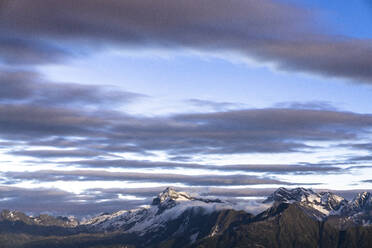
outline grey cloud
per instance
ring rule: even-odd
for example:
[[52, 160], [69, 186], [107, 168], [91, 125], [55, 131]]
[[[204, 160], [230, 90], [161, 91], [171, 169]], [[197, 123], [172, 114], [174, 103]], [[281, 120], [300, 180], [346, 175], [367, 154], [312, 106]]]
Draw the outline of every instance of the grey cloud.
[[15, 146], [20, 144], [19, 142], [5, 141], [0, 141], [0, 148], [6, 148]]
[[0, 91], [0, 101], [6, 100], [23, 99], [31, 97], [32, 93], [31, 94], [32, 89], [31, 82], [29, 85], [27, 81], [33, 81], [33, 78], [38, 77], [37, 73], [29, 71], [20, 72], [14, 71], [0, 70], [0, 82], [1, 86]]
[[85, 85], [73, 83], [58, 83], [46, 81], [37, 73], [32, 71], [12, 70], [0, 70], [0, 101], [19, 103], [27, 103], [37, 105], [48, 105], [69, 107], [76, 106], [83, 108], [95, 106], [96, 107], [103, 104], [109, 104], [112, 109], [115, 105], [128, 103], [145, 96], [140, 94], [122, 91], [109, 86]]
[[349, 158], [349, 161], [354, 162], [359, 161], [357, 162], [366, 161], [372, 161], [372, 155], [368, 155], [364, 156], [356, 156]]
[[69, 135], [82, 136], [90, 134], [92, 136], [93, 128], [96, 135], [100, 127], [105, 124], [105, 120], [97, 118], [90, 114], [84, 114], [71, 110], [59, 108], [45, 107], [29, 105], [18, 105], [2, 104], [0, 107], [0, 121], [1, 135], [3, 138], [14, 139], [30, 139], [47, 137], [59, 135]]
[[96, 139], [92, 137], [87, 136], [85, 137], [80, 137], [80, 139], [76, 139], [67, 137], [52, 137], [44, 139], [30, 140], [32, 141], [27, 142], [27, 146], [31, 147], [34, 146], [45, 146], [57, 148], [64, 148], [62, 149], [71, 148], [84, 149], [96, 152], [97, 153], [106, 153], [106, 154], [110, 153], [121, 152], [119, 153], [128, 152], [140, 154], [146, 156], [151, 154], [151, 152], [148, 152], [142, 148], [137, 146], [133, 144], [116, 144], [116, 142], [112, 142], [112, 145], [109, 139], [99, 138]]
[[167, 183], [171, 184], [176, 183], [182, 183], [191, 186], [218, 186], [241, 185], [272, 184], [290, 185], [290, 183], [280, 181], [274, 179], [243, 175], [234, 175], [222, 176], [218, 175], [208, 176], [193, 176], [177, 174], [166, 174], [150, 173], [120, 172], [114, 172], [89, 170], [63, 171], [45, 170], [44, 171], [28, 172], [7, 172], [3, 173], [6, 179], [6, 183], [12, 184], [18, 181], [29, 180], [35, 180], [41, 182], [46, 182], [58, 180], [69, 181], [90, 181], [94, 180], [109, 181], [127, 181], [146, 182]]
[[203, 169], [207, 170], [231, 172], [235, 171], [248, 172], [256, 172], [283, 173], [315, 173], [320, 172], [324, 173], [329, 172], [337, 172], [342, 170], [338, 167], [325, 164], [326, 165], [320, 164], [247, 164], [225, 165], [209, 165], [190, 163], [185, 163], [157, 162], [134, 160], [112, 159], [114, 160], [107, 159], [101, 160], [93, 159], [91, 160], [83, 160], [64, 163], [75, 166], [80, 166], [84, 168], [117, 168], [150, 169], [160, 168], [163, 169], [175, 169], [179, 168], [186, 169]]
[[[273, 120], [277, 123], [276, 128], [281, 129], [288, 125], [293, 126], [309, 127], [314, 125], [319, 126], [330, 124], [342, 124], [346, 126], [367, 126], [372, 124], [372, 115], [366, 114], [358, 114], [350, 112], [310, 110], [286, 109], [269, 109], [254, 109], [225, 112], [221, 112], [202, 114], [190, 114], [178, 115], [175, 119], [192, 122], [203, 121], [208, 124], [208, 121], [212, 122], [213, 121], [217, 122], [221, 119], [221, 122], [228, 120], [235, 121], [243, 119], [244, 120], [243, 124], [248, 124], [253, 127], [261, 121], [266, 120], [268, 121], [266, 125], [271, 125]], [[271, 119], [268, 117], [272, 116]]]
[[192, 156], [188, 155], [189, 156], [185, 155], [177, 155], [175, 156], [171, 156], [168, 158], [170, 161], [179, 162], [192, 162], [193, 160]]
[[6, 9], [4, 8], [7, 7], [7, 5], [8, 5], [10, 1], [8, 0], [3, 0], [5, 1], [1, 1], [0, 4], [0, 10]]
[[309, 164], [305, 165], [297, 164], [269, 164], [247, 165], [241, 164], [243, 165], [233, 165], [223, 166], [227, 168], [221, 168], [221, 170], [232, 170], [245, 171], [250, 172], [248, 171], [260, 172], [279, 173], [281, 174], [286, 173], [323, 173], [330, 172], [334, 173], [341, 170], [340, 168], [334, 166], [330, 166], [319, 164]]
[[[351, 38], [328, 34], [314, 22], [319, 16], [297, 6], [270, 0], [237, 0], [233, 1], [215, 0], [203, 0], [195, 1], [183, 0], [174, 2], [170, 0], [153, 1], [139, 0], [135, 1], [95, 0], [64, 1], [52, 0], [35, 0], [31, 3], [26, 0], [13, 1], [4, 8], [0, 17], [0, 30], [8, 36], [25, 37], [32, 40], [36, 37], [43, 40], [51, 40], [51, 44], [56, 41], [65, 41], [65, 47], [74, 43], [83, 50], [90, 46], [106, 47], [111, 44], [130, 47], [158, 46], [169, 48], [178, 48], [183, 47], [215, 52], [226, 51], [233, 51], [248, 57], [252, 57], [261, 62], [268, 62], [283, 70], [308, 72], [333, 77], [341, 77], [367, 83], [372, 83], [372, 46], [370, 40]], [[43, 53], [36, 49], [35, 53]]]
[[[41, 41], [38, 39], [31, 40], [26, 37], [13, 37], [13, 35], [4, 35], [6, 36], [0, 34], [0, 62], [12, 65], [37, 64], [56, 63], [61, 62], [70, 57], [74, 55], [61, 48], [46, 41]], [[0, 13], [1, 16], [1, 10]]]
[[[135, 152], [143, 154], [155, 151], [165, 151], [171, 156], [205, 154], [274, 153], [303, 151], [306, 147], [307, 151], [317, 148], [305, 144], [306, 141], [341, 141], [348, 140], [354, 142], [364, 137], [372, 127], [372, 116], [367, 114], [359, 114], [348, 112], [317, 110], [289, 109], [254, 109], [235, 111], [229, 111], [203, 114], [188, 114], [165, 117], [136, 117], [116, 112], [99, 111], [87, 112], [87, 111], [29, 105], [18, 105], [2, 104], [0, 108], [0, 136], [10, 141], [17, 139], [27, 139], [30, 145], [44, 144], [53, 146], [54, 139], [57, 146], [68, 147], [105, 152]], [[80, 139], [69, 139], [77, 136]]]
[[[0, 137], [10, 142], [27, 140], [27, 146], [47, 146], [89, 151], [91, 155], [118, 152], [132, 152], [147, 155], [154, 151], [165, 151], [172, 157], [203, 154], [270, 153], [309, 151], [315, 148], [305, 144], [306, 141], [322, 141], [357, 140], [369, 131], [372, 125], [372, 115], [328, 110], [279, 108], [265, 109], [253, 109], [208, 113], [175, 115], [166, 117], [136, 117], [113, 111], [89, 110], [60, 105], [66, 99], [77, 104], [81, 100], [85, 104], [96, 103], [112, 97], [102, 94], [102, 89], [86, 85], [82, 85], [46, 82], [36, 73], [28, 71], [9, 71], [1, 70], [0, 75], [0, 81], [2, 85], [0, 92], [0, 101], [5, 100], [0, 106]], [[123, 92], [116, 96], [126, 102], [141, 97], [135, 94]], [[21, 155], [22, 152], [14, 150], [15, 154]], [[34, 157], [42, 157], [34, 152]], [[51, 151], [43, 154], [51, 156]], [[4, 103], [14, 100], [12, 104]], [[76, 157], [75, 153], [70, 157]]]
[[89, 142], [85, 139], [80, 139], [78, 140], [67, 137], [60, 136], [56, 137], [52, 136], [44, 139], [31, 140], [27, 142], [27, 145], [31, 147], [34, 146], [43, 146], [59, 148], [65, 148], [80, 147], [84, 146], [85, 147], [84, 145]]
[[214, 113], [177, 115], [167, 119], [154, 119], [150, 121], [143, 120], [139, 125], [127, 124], [120, 124], [113, 129], [112, 140], [125, 139], [137, 144], [141, 147], [150, 150], [166, 150], [172, 155], [183, 155], [200, 153], [205, 154], [224, 154], [258, 152], [270, 153], [277, 152], [292, 152], [301, 150], [305, 148], [314, 148], [303, 144], [305, 140], [321, 141], [354, 140], [372, 126], [372, 115], [364, 115], [346, 112], [311, 110], [283, 109], [252, 109], [248, 110], [219, 112]]
[[[370, 153], [371, 154], [363, 155], [348, 155], [345, 160], [345, 162], [352, 164], [363, 162], [365, 162], [372, 161], [372, 143], [366, 143], [362, 142], [364, 143], [351, 143], [341, 144], [337, 146], [340, 147], [351, 149], [357, 151], [366, 151]], [[357, 168], [359, 166], [354, 166], [354, 168]]]
[[186, 102], [190, 104], [194, 105], [198, 107], [207, 107], [212, 109], [216, 111], [221, 111], [236, 108], [241, 108], [242, 106], [242, 104], [235, 103], [231, 102], [219, 102], [207, 100], [197, 99], [188, 99]]
[[346, 144], [343, 146], [351, 148], [358, 150], [363, 150], [372, 151], [372, 143], [356, 143], [354, 144]]
[[[31, 143], [45, 142], [58, 139], [68, 139], [68, 136], [80, 136], [92, 138], [108, 130], [110, 126], [110, 122], [105, 119], [108, 118], [112, 120], [119, 117], [124, 118], [124, 114], [118, 114], [114, 112], [115, 106], [126, 104], [145, 96], [140, 94], [129, 92], [121, 91], [114, 88], [91, 85], [83, 85], [72, 83], [60, 83], [50, 82], [46, 80], [34, 71], [3, 69], [0, 73], [0, 125], [1, 129], [0, 136], [6, 139], [20, 139], [26, 140]], [[110, 111], [104, 111], [102, 107], [110, 105]]]
[[6, 152], [9, 154], [19, 156], [27, 156], [31, 157], [44, 159], [57, 158], [68, 157], [66, 158], [81, 157], [85, 157], [87, 158], [92, 157], [96, 157], [101, 155], [105, 155], [104, 153], [94, 152], [96, 151], [82, 150], [20, 150], [16, 151]]
[[335, 111], [339, 110], [331, 103], [326, 101], [313, 101], [311, 102], [282, 102], [275, 104], [274, 108], [275, 107], [280, 108], [299, 109], [321, 110], [326, 110]]

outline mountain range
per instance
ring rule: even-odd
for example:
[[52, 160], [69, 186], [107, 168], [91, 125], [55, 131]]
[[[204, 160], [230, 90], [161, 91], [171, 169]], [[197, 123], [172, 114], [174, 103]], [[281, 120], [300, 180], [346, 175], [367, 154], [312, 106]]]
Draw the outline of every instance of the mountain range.
[[0, 247], [29, 248], [37, 247], [46, 248], [60, 247], [129, 248], [169, 248], [187, 248], [196, 247], [200, 248], [259, 247], [372, 247], [372, 195], [367, 192], [357, 194], [353, 200], [349, 201], [331, 192], [315, 192], [311, 189], [299, 188], [292, 189], [280, 188], [267, 197], [262, 203], [271, 206], [257, 215], [238, 209], [233, 203], [217, 199], [199, 197], [183, 192], [179, 192], [172, 188], [167, 188], [152, 200], [151, 205], [131, 210], [123, 210], [109, 214], [105, 213], [95, 217], [80, 221], [73, 217], [56, 217], [45, 215], [33, 217], [17, 211], [3, 210], [0, 214]]

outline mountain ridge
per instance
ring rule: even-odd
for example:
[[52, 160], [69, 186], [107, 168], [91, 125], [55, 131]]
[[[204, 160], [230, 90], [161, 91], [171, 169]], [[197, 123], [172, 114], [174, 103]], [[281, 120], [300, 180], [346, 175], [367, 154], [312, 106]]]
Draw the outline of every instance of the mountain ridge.
[[[63, 219], [43, 218], [51, 221], [38, 222], [39, 217], [28, 217], [20, 212], [2, 211], [0, 221], [0, 240], [11, 240], [12, 245], [3, 247], [50, 247], [128, 247], [143, 248], [148, 247], [177, 248], [182, 247], [186, 248], [195, 247], [201, 248], [230, 247], [372, 247], [372, 235], [371, 214], [372, 200], [371, 194], [367, 192], [359, 193], [350, 201], [330, 192], [323, 192], [317, 193], [310, 189], [300, 188], [289, 189], [283, 188], [278, 189], [268, 196], [264, 203], [271, 203], [271, 207], [256, 215], [240, 210], [235, 209], [231, 203], [218, 199], [204, 198], [184, 192], [179, 192], [172, 188], [167, 188], [153, 199], [151, 205], [137, 209], [123, 210], [110, 214], [103, 214], [81, 222], [73, 226], [75, 219]], [[9, 238], [21, 234], [29, 240], [23, 242]], [[17, 232], [10, 228], [15, 222], [17, 226]], [[19, 242], [18, 246], [13, 244]]]

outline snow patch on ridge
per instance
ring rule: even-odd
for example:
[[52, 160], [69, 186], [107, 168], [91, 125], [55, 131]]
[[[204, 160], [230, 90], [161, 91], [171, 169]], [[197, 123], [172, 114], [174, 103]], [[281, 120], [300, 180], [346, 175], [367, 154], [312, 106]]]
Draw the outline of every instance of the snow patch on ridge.
[[[252, 209], [261, 209], [263, 211], [269, 207], [274, 203], [283, 203], [296, 204], [303, 209], [305, 213], [317, 220], [322, 221], [333, 215], [343, 218], [341, 221], [349, 222], [349, 220], [356, 224], [365, 225], [372, 223], [372, 219], [368, 213], [372, 210], [372, 198], [370, 193], [360, 193], [354, 200], [349, 202], [342, 197], [336, 195], [330, 192], [325, 192], [317, 193], [310, 189], [300, 188], [290, 189], [280, 188], [273, 193], [263, 202], [253, 204], [244, 202], [239, 202], [235, 203], [222, 201], [218, 199], [202, 198], [196, 195], [191, 195], [185, 192], [179, 192], [172, 188], [167, 188], [154, 198], [151, 205], [132, 210], [124, 210], [116, 212], [112, 214], [104, 214], [82, 222], [82, 225], [93, 231], [114, 231], [118, 230], [129, 233], [134, 232], [140, 235], [155, 232], [162, 228], [166, 227], [169, 222], [178, 218], [187, 211], [194, 214], [206, 215], [214, 212], [228, 209], [243, 210], [250, 213]], [[218, 227], [212, 231], [211, 235], [218, 233]], [[261, 208], [265, 205], [265, 209]]]
[[176, 219], [186, 211], [191, 209], [201, 214], [207, 214], [226, 209], [233, 209], [232, 205], [217, 199], [205, 199], [191, 196], [191, 195], [185, 192], [179, 192], [171, 188], [167, 188], [155, 198], [150, 206], [127, 211], [128, 210], [119, 211], [112, 214], [104, 214], [83, 222], [81, 224], [91, 229], [98, 231], [102, 231], [106, 230], [110, 231], [119, 230], [127, 232], [135, 232], [143, 235], [144, 233], [155, 231], [165, 225], [169, 221]]

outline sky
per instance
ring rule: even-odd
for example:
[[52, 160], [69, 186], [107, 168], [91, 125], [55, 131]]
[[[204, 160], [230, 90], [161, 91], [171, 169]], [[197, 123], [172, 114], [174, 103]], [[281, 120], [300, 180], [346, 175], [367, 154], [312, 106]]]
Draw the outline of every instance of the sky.
[[206, 196], [238, 201], [261, 199], [279, 187], [303, 187], [337, 192], [346, 196], [372, 189], [372, 28], [372, 3], [367, 0], [338, 1], [306, 0], [135, 0], [0, 0], [0, 209], [15, 209], [33, 214], [47, 213], [58, 215], [92, 216], [99, 213], [134, 208], [151, 203], [152, 198], [168, 186]]

